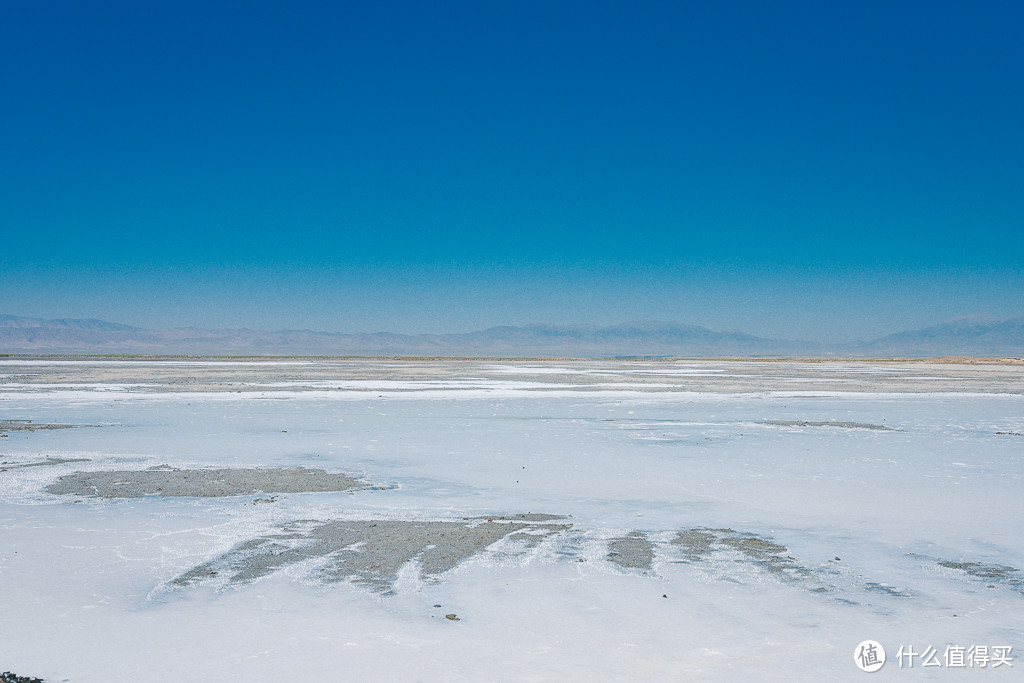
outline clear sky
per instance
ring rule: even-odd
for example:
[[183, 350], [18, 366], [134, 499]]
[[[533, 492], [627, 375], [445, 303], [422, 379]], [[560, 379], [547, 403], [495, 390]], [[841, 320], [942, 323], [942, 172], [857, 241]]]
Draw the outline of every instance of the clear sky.
[[264, 2], [10, 1], [0, 9], [0, 313], [45, 317], [94, 317], [143, 326], [306, 328], [329, 331], [444, 332], [532, 322], [610, 324], [635, 320], [670, 320], [772, 336], [827, 340], [869, 338], [966, 315], [1024, 316], [1024, 2], [729, 2], [724, 0], [648, 2]]

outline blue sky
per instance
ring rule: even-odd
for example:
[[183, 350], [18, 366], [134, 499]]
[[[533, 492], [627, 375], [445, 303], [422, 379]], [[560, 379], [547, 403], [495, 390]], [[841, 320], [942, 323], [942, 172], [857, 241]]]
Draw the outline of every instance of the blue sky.
[[2, 163], [0, 167], [0, 312], [45, 317], [96, 317], [144, 326], [303, 328], [333, 331], [443, 332], [533, 322], [610, 324], [632, 320], [671, 320], [773, 336], [826, 340], [867, 338], [967, 315], [1024, 316], [1024, 4], [1017, 2], [507, 2], [99, 2], [6, 2], [0, 13]]

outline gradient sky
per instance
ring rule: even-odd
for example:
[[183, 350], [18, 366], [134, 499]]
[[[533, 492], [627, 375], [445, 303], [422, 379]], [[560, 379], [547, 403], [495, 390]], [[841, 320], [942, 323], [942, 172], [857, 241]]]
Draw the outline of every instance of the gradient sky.
[[863, 339], [968, 315], [1022, 316], [1024, 307], [1024, 2], [1006, 2], [445, 2], [62, 2], [15, 0], [0, 8], [0, 313], [44, 317], [94, 317], [143, 326], [307, 328], [329, 331], [445, 332], [533, 322], [610, 324], [634, 320], [670, 320], [772, 336], [825, 340]]

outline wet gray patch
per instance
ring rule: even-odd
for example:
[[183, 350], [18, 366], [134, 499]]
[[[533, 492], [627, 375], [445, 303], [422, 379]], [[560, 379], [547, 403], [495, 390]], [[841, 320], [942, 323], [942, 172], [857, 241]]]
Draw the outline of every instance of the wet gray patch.
[[31, 420], [0, 420], [0, 434], [16, 431], [24, 431], [31, 432], [43, 430], [69, 429], [74, 428], [74, 425], [51, 423], [53, 424], [43, 423], [36, 423]]
[[738, 532], [732, 529], [717, 529], [697, 528], [678, 533], [673, 543], [682, 546], [686, 558], [691, 562], [709, 560], [715, 552], [737, 551], [741, 557], [732, 561], [754, 566], [780, 580], [795, 584], [815, 594], [828, 595], [830, 599], [847, 604], [858, 604], [860, 600], [840, 586], [856, 587], [863, 592], [894, 598], [913, 598], [918, 594], [914, 591], [885, 583], [858, 580], [846, 570], [839, 567], [840, 558], [836, 557], [819, 566], [810, 567], [800, 563], [789, 552], [788, 548], [772, 539], [745, 532]]
[[[806, 580], [822, 574], [799, 564], [793, 556], [787, 554], [788, 548], [770, 539], [746, 532], [739, 532], [730, 528], [714, 528], [698, 527], [678, 532], [670, 542], [681, 549], [684, 561], [692, 563], [709, 561], [717, 554], [735, 551], [741, 556], [734, 562], [749, 563], [781, 579], [794, 580]], [[832, 587], [819, 587], [811, 589], [817, 592], [831, 591]], [[834, 573], [833, 569], [823, 573]]]
[[531, 539], [534, 545], [550, 535], [570, 528], [569, 524], [539, 524], [522, 521], [451, 522], [433, 521], [355, 520], [324, 523], [312, 522], [294, 522], [279, 527], [274, 533], [239, 544], [220, 557], [196, 567], [173, 580], [170, 585], [187, 586], [214, 581], [223, 585], [244, 585], [286, 567], [304, 562], [312, 562], [308, 574], [317, 581], [329, 583], [349, 581], [383, 592], [391, 591], [401, 569], [412, 561], [416, 563], [423, 579], [434, 579], [505, 537], [515, 536], [516, 540]]
[[366, 483], [342, 474], [329, 473], [321, 469], [293, 468], [271, 469], [176, 469], [163, 467], [144, 470], [80, 472], [62, 476], [54, 483], [46, 487], [46, 491], [53, 494], [108, 498], [138, 498], [151, 495], [179, 497], [218, 497], [268, 493], [332, 492], [364, 487]]
[[777, 557], [779, 553], [783, 553], [787, 551], [786, 547], [768, 540], [764, 539], [753, 534], [737, 534], [733, 536], [722, 537], [721, 542], [726, 545], [734, 548], [755, 559], [764, 559]]
[[653, 561], [653, 547], [643, 532], [633, 531], [625, 536], [611, 539], [608, 543], [608, 549], [607, 560], [623, 568], [645, 570], [650, 569]]
[[681, 546], [685, 558], [689, 561], [696, 562], [708, 557], [712, 552], [712, 546], [717, 540], [716, 534], [710, 530], [697, 528], [678, 532], [676, 536], [670, 543]]
[[904, 598], [909, 597], [914, 597], [915, 593], [906, 589], [902, 589], [892, 585], [874, 582], [868, 582], [862, 585], [865, 591], [882, 594], [887, 596]]
[[862, 429], [892, 431], [901, 431], [897, 429], [883, 425], [846, 421], [815, 421], [793, 420], [767, 420], [760, 423], [773, 426], [794, 427], [834, 427], [852, 429]]
[[792, 577], [810, 573], [807, 569], [797, 565], [794, 557], [785, 554], [788, 550], [785, 546], [749, 533], [736, 533], [724, 536], [719, 541], [724, 545], [740, 552], [749, 560], [770, 573]]
[[937, 564], [943, 567], [961, 571], [972, 577], [986, 580], [992, 582], [1008, 585], [1017, 590], [1024, 590], [1024, 576], [1019, 569], [1010, 566], [993, 564], [986, 564], [978, 562], [972, 562], [940, 560]]
[[563, 520], [567, 518], [565, 515], [555, 515], [540, 513], [522, 513], [508, 516], [482, 516], [471, 518], [463, 518], [469, 520], [504, 521], [512, 520], [516, 521], [535, 522], [542, 522]]
[[58, 465], [67, 463], [80, 462], [89, 462], [89, 458], [60, 458], [48, 457], [41, 461], [37, 461], [26, 463], [18, 463], [4, 462], [0, 463], [0, 472], [12, 469]]

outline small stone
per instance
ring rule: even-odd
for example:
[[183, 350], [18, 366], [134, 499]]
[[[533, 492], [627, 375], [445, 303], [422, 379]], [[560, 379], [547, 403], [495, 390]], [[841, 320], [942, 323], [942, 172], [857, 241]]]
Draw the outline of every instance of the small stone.
[[436, 604], [435, 603], [434, 608], [440, 608], [441, 606], [441, 604]]
[[452, 621], [460, 621], [460, 619], [456, 614], [452, 613], [453, 614], [447, 614], [446, 613], [445, 618]]

